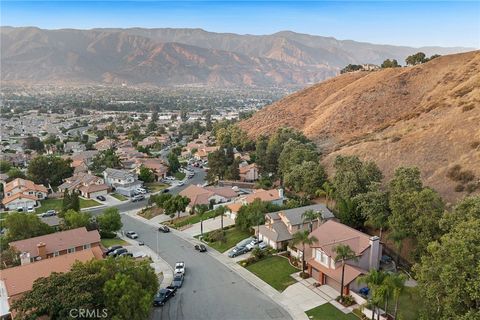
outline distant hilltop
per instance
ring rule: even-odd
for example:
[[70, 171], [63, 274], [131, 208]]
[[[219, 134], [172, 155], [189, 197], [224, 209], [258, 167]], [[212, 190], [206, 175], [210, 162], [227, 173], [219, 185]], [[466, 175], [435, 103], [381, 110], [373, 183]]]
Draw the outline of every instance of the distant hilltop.
[[389, 179], [394, 169], [400, 166], [418, 166], [422, 173], [425, 184], [434, 188], [447, 200], [452, 202], [471, 192], [480, 193], [480, 50], [466, 53], [443, 56], [412, 67], [382, 69], [374, 72], [359, 71], [346, 73], [291, 95], [261, 110], [239, 125], [252, 136], [268, 135], [280, 127], [292, 127], [301, 131], [318, 145], [325, 156], [323, 162], [330, 169], [336, 155], [357, 155], [362, 158], [375, 161]]
[[57, 83], [70, 84], [124, 84], [165, 86], [180, 85], [196, 85], [224, 87], [243, 86], [260, 86], [264, 87], [283, 86], [306, 86], [335, 76], [348, 64], [380, 64], [386, 59], [395, 59], [402, 63], [408, 55], [421, 51], [428, 55], [437, 54], [441, 55], [472, 50], [471, 48], [452, 48], [432, 47], [416, 48], [365, 43], [284, 31], [269, 35], [244, 35], [208, 32], [201, 29], [146, 29], [142, 28], [77, 30], [73, 29], [47, 30], [31, 27], [20, 28], [0, 27], [2, 78], [3, 83], [13, 82], [35, 84]]

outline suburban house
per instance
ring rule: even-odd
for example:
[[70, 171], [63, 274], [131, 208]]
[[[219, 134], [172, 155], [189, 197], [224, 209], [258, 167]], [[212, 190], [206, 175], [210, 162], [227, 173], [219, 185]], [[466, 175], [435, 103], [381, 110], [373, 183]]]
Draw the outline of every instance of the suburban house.
[[64, 146], [64, 152], [69, 153], [79, 153], [85, 151], [86, 149], [85, 145], [79, 142], [66, 142]]
[[18, 178], [8, 183], [4, 184], [4, 199], [1, 201], [4, 207], [9, 210], [26, 210], [27, 208], [36, 206], [38, 200], [42, 200], [47, 197], [48, 191], [45, 186], [36, 184], [29, 180]]
[[259, 179], [259, 173], [258, 166], [254, 163], [252, 164], [241, 164], [240, 163], [239, 170], [240, 181], [245, 182], [253, 182]]
[[149, 136], [138, 142], [138, 146], [147, 147], [151, 147], [157, 144], [159, 144], [163, 145], [167, 144], [170, 140], [169, 136], [165, 134], [166, 135], [156, 136]]
[[236, 191], [230, 188], [224, 187], [202, 187], [193, 185], [189, 185], [188, 187], [183, 190], [178, 194], [189, 198], [190, 202], [187, 208], [187, 212], [191, 210], [193, 206], [197, 205], [202, 204], [210, 205], [211, 203], [216, 204], [224, 203], [230, 201], [238, 196]]
[[65, 179], [65, 182], [58, 187], [58, 190], [63, 193], [66, 189], [69, 193], [75, 190], [79, 191], [82, 196], [86, 198], [94, 198], [101, 195], [107, 195], [109, 187], [105, 183], [103, 178], [95, 176], [89, 173], [84, 172], [80, 172], [75, 174], [71, 177]]
[[196, 160], [205, 160], [207, 159], [209, 154], [213, 152], [218, 150], [220, 148], [217, 146], [206, 146], [197, 150], [193, 155]]
[[321, 284], [325, 284], [330, 286], [340, 292], [341, 286], [342, 267], [340, 262], [335, 263], [336, 254], [334, 248], [340, 244], [347, 245], [355, 252], [357, 259], [347, 261], [345, 268], [344, 285], [343, 292], [348, 295], [350, 290], [358, 291], [360, 285], [355, 281], [358, 276], [366, 273], [370, 270], [379, 268], [380, 261], [382, 253], [382, 247], [380, 240], [377, 236], [371, 236], [340, 223], [333, 220], [328, 220], [313, 231], [310, 235], [316, 237], [318, 241], [309, 248], [305, 253], [305, 259], [308, 265], [308, 273]]
[[103, 172], [105, 183], [110, 187], [114, 188], [117, 193], [127, 196], [133, 196], [138, 188], [142, 187], [142, 182], [138, 180], [138, 176], [134, 173], [125, 170], [121, 170], [108, 168]]
[[26, 264], [2, 270], [0, 274], [0, 318], [5, 320], [16, 315], [11, 314], [10, 307], [14, 301], [20, 298], [24, 294], [32, 289], [34, 283], [37, 279], [50, 276], [52, 272], [62, 273], [70, 271], [74, 263], [78, 261], [85, 262], [95, 259], [102, 259], [102, 252], [100, 248], [92, 248], [80, 251], [71, 254], [59, 256], [53, 258], [40, 261], [33, 264]]
[[94, 146], [95, 149], [100, 151], [104, 151], [112, 148], [115, 146], [115, 142], [113, 139], [105, 138], [104, 139], [95, 143]]
[[84, 227], [65, 231], [53, 233], [41, 236], [10, 242], [9, 246], [20, 253], [20, 260], [22, 265], [33, 263], [37, 261], [72, 253], [96, 247], [100, 247], [100, 233], [96, 230], [89, 231]]
[[164, 164], [164, 163], [161, 159], [155, 158], [143, 158], [139, 159], [136, 159], [137, 169], [136, 171], [138, 175], [140, 172], [140, 168], [142, 165], [147, 168], [151, 170], [154, 173], [156, 182], [157, 181], [159, 181], [163, 179], [167, 176], [168, 170], [168, 166]]
[[[322, 223], [328, 219], [334, 218], [333, 214], [324, 204], [316, 204], [307, 206], [274, 212], [265, 214], [265, 224], [260, 226], [259, 227], [258, 239], [262, 240], [274, 249], [278, 249], [285, 250], [296, 232], [300, 230], [309, 230], [310, 226], [310, 221], [304, 219], [303, 214], [307, 211], [312, 210], [320, 215], [321, 219], [312, 221], [312, 231]], [[292, 253], [298, 255], [297, 251], [293, 248], [293, 250], [289, 248]]]
[[263, 202], [269, 202], [278, 205], [282, 205], [285, 199], [283, 189], [273, 189], [269, 190], [259, 189], [255, 189], [252, 193], [245, 195], [241, 196], [232, 203], [231, 203], [226, 206], [228, 211], [227, 214], [230, 218], [235, 219], [241, 206], [253, 203], [256, 199], [260, 199]]

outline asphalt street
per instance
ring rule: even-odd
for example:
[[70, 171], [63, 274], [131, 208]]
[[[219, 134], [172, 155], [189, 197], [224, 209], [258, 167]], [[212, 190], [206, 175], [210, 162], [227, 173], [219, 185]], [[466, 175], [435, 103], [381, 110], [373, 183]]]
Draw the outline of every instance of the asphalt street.
[[[194, 168], [195, 174], [192, 179], [186, 179], [184, 186], [174, 186], [169, 188], [171, 194], [177, 194], [184, 189], [190, 184], [202, 184], [205, 182], [204, 180], [206, 173], [203, 169]], [[148, 199], [145, 200], [134, 202], [129, 201], [112, 206], [118, 208], [120, 212], [124, 212], [142, 208], [146, 206]], [[104, 211], [106, 207], [98, 208], [84, 210], [94, 215], [98, 215]]]
[[151, 319], [192, 320], [237, 320], [291, 319], [290, 315], [272, 300], [242, 278], [207, 253], [198, 253], [190, 243], [172, 233], [165, 234], [158, 231], [153, 227], [127, 215], [122, 215], [123, 230], [133, 230], [137, 232], [141, 240], [172, 266], [179, 261], [184, 261], [186, 265], [186, 274], [183, 286], [177, 291], [177, 295], [167, 302], [165, 306], [153, 309]]

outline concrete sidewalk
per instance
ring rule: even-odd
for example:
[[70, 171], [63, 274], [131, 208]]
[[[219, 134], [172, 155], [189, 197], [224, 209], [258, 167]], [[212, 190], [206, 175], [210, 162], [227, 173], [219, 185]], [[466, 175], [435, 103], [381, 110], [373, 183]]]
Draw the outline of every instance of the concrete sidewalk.
[[[209, 219], [203, 221], [203, 232], [206, 233], [211, 231], [220, 229], [221, 227], [221, 221], [220, 217], [217, 217]], [[189, 228], [182, 230], [182, 232], [189, 235], [193, 237], [201, 234], [201, 224], [200, 222], [190, 226]], [[236, 223], [234, 220], [228, 217], [224, 216], [223, 223], [224, 221], [224, 227], [230, 226]]]
[[151, 265], [157, 275], [159, 282], [159, 287], [164, 288], [170, 285], [173, 279], [173, 268], [154, 251], [147, 246], [144, 245], [140, 246], [137, 241], [133, 240], [122, 235], [118, 233], [118, 237], [130, 244], [127, 249], [135, 255], [141, 252], [143, 255], [151, 257], [152, 261]]
[[[246, 269], [242, 267], [233, 260], [215, 250], [210, 248], [207, 253], [236, 273], [267, 296], [277, 303], [289, 313], [294, 320], [308, 320], [307, 316], [301, 308], [293, 301], [284, 296], [268, 284]], [[177, 236], [193, 244], [201, 243], [196, 239], [191, 235], [182, 231], [171, 229], [171, 232]], [[135, 214], [135, 211], [125, 212], [125, 213], [147, 224], [158, 227], [158, 223], [142, 218]]]

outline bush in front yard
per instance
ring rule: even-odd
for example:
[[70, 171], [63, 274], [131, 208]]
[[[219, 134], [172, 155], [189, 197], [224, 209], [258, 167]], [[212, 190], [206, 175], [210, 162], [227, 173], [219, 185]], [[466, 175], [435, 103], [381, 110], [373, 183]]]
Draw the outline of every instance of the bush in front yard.
[[216, 230], [204, 235], [203, 241], [204, 240], [208, 242], [220, 242], [225, 243], [226, 241], [224, 231], [220, 230]]
[[348, 307], [356, 303], [356, 302], [352, 296], [350, 295], [344, 295], [342, 301], [339, 295], [335, 300], [339, 302], [346, 307]]
[[306, 279], [310, 277], [310, 274], [306, 272], [300, 272], [300, 274], [299, 274], [302, 279]]

